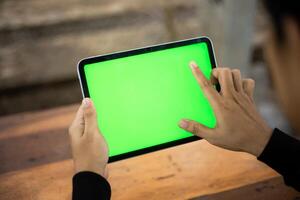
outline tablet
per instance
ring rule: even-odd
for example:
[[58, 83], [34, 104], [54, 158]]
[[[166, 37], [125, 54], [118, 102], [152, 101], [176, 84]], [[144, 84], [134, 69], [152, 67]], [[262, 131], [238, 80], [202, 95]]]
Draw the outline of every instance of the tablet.
[[210, 128], [216, 127], [216, 119], [212, 108], [206, 97], [205, 97], [191, 71], [189, 65], [190, 61], [196, 61], [206, 78], [209, 79], [212, 70], [216, 65], [214, 54], [211, 42], [208, 38], [204, 37], [185, 40], [162, 44], [143, 48], [86, 58], [80, 61], [78, 65], [78, 74], [82, 91], [84, 97], [88, 97], [93, 100], [97, 113], [97, 118], [99, 127], [108, 144], [109, 150], [109, 162], [115, 161], [177, 145], [200, 139], [177, 126], [179, 122], [182, 118], [192, 119]]

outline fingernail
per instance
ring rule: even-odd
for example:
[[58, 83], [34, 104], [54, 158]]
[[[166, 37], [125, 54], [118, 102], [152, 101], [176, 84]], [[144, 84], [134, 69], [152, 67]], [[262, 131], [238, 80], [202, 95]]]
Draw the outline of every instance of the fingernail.
[[186, 129], [188, 126], [188, 121], [184, 120], [181, 120], [179, 125], [181, 126], [179, 127]]
[[88, 108], [91, 104], [91, 102], [89, 98], [84, 98], [82, 102], [82, 103], [84, 107], [84, 108]]
[[193, 62], [190, 62], [190, 67], [196, 69], [197, 67], [197, 63], [196, 65], [195, 61], [191, 61]]

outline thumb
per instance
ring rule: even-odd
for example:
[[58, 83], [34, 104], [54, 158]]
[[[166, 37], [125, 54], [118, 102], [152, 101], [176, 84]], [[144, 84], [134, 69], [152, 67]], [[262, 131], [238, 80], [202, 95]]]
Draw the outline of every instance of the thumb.
[[72, 123], [69, 128], [69, 134], [71, 137], [72, 138], [78, 138], [82, 136], [84, 132], [84, 128], [85, 126], [84, 122], [83, 109], [83, 105], [81, 104]]
[[83, 111], [85, 126], [84, 134], [92, 134], [96, 131], [94, 130], [98, 130], [97, 116], [95, 108], [91, 99], [87, 98], [84, 98], [83, 101]]
[[184, 119], [180, 121], [179, 126], [181, 128], [189, 132], [193, 133], [193, 134], [202, 138], [206, 139], [208, 135], [211, 130], [210, 129], [195, 121], [191, 120]]

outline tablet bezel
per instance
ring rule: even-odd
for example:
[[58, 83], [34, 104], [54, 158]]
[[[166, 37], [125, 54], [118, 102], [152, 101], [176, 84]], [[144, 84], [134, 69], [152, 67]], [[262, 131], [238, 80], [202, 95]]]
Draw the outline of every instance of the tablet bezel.
[[[88, 89], [85, 75], [84, 70], [85, 65], [104, 61], [136, 55], [163, 50], [171, 48], [184, 46], [199, 43], [205, 42], [208, 48], [210, 60], [213, 69], [216, 67], [216, 62], [213, 47], [211, 40], [207, 37], [199, 37], [195, 38], [166, 43], [136, 49], [108, 54], [90, 57], [80, 60], [77, 66], [77, 71], [82, 92], [83, 98], [90, 97]], [[128, 158], [163, 149], [187, 143], [201, 139], [196, 136], [192, 136], [185, 138], [153, 146], [133, 151], [113, 156], [109, 157], [109, 161], [107, 162], [112, 162]], [[219, 91], [220, 90], [219, 85], [216, 85], [216, 89]]]

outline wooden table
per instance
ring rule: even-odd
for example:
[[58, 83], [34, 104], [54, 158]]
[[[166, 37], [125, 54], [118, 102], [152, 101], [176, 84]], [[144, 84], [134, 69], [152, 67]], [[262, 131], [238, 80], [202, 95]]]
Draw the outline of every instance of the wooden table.
[[[284, 185], [281, 177], [274, 171], [258, 161], [252, 156], [245, 153], [232, 152], [215, 147], [202, 140], [125, 160], [109, 164], [109, 181], [112, 186], [112, 199], [193, 199], [198, 200], [221, 199], [293, 199], [300, 196], [296, 191]], [[68, 138], [67, 129], [78, 106], [74, 105], [40, 112], [26, 113], [0, 118], [0, 200], [7, 200], [16, 199], [20, 200], [53, 199], [70, 199], [73, 170]]]

